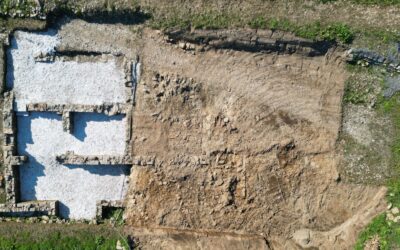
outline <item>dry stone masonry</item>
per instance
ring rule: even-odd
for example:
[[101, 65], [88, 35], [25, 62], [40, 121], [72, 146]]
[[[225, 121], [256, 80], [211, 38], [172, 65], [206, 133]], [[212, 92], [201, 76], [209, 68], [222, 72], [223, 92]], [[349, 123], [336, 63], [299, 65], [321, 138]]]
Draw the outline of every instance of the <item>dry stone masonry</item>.
[[26, 156], [21, 156], [17, 155], [16, 136], [16, 118], [13, 109], [13, 105], [14, 97], [13, 92], [6, 92], [4, 97], [3, 118], [3, 128], [4, 140], [2, 144], [4, 155], [4, 162], [5, 168], [4, 172], [6, 192], [6, 204], [0, 204], [0, 216], [23, 216], [52, 215], [57, 215], [58, 201], [46, 201], [20, 202], [19, 175], [18, 167], [28, 160]]
[[128, 155], [121, 156], [119, 155], [101, 155], [97, 156], [89, 155], [77, 155], [72, 151], [67, 151], [67, 153], [65, 154], [60, 155], [56, 156], [57, 161], [63, 164], [74, 165], [79, 165], [83, 164], [88, 165], [132, 165], [132, 160], [130, 156]]
[[7, 203], [0, 207], [0, 216], [59, 215], [64, 218], [83, 219], [91, 219], [97, 217], [104, 207], [123, 207], [123, 200], [128, 184], [129, 167], [134, 163], [130, 155], [131, 127], [131, 112], [133, 104], [139, 64], [128, 59], [121, 55], [103, 55], [98, 53], [94, 56], [76, 53], [72, 54], [57, 52], [57, 47], [62, 45], [62, 40], [56, 30], [35, 33], [18, 31], [14, 33], [7, 51], [7, 67], [6, 86], [8, 91], [4, 93], [3, 132], [5, 136], [3, 141]]

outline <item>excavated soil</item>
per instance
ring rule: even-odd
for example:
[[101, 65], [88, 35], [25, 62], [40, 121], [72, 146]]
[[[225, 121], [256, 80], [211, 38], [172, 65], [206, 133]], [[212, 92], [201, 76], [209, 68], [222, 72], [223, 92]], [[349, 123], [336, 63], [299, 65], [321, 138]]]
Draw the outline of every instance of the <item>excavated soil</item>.
[[264, 235], [273, 249], [309, 247], [348, 249], [354, 244], [358, 232], [368, 223], [370, 219], [384, 208], [384, 188], [341, 183], [337, 165], [341, 157], [336, 151], [336, 143], [341, 125], [341, 101], [346, 75], [340, 49], [331, 48], [324, 56], [309, 57], [297, 54], [255, 53], [230, 50], [209, 50], [189, 44], [172, 45], [153, 31], [144, 31], [142, 38], [146, 41], [142, 49], [142, 77], [137, 89], [137, 105], [134, 112], [133, 125], [134, 142], [133, 155], [155, 157], [155, 167], [134, 167], [131, 176], [131, 184], [127, 199], [128, 207], [126, 212], [128, 223], [134, 226], [159, 227], [169, 227], [183, 229], [206, 229]]
[[[132, 232], [154, 249], [173, 241], [177, 249], [201, 249], [206, 237], [217, 237], [222, 232], [228, 234], [220, 237], [241, 241], [244, 249], [294, 249], [309, 248], [332, 249], [350, 249], [355, 242], [357, 235], [373, 217], [385, 209], [385, 188], [342, 183], [337, 167], [342, 157], [337, 148], [337, 141], [342, 122], [342, 99], [346, 74], [341, 48], [327, 47], [321, 54], [310, 53], [323, 44], [310, 48], [303, 44], [292, 50], [285, 44], [283, 50], [262, 48], [251, 50], [238, 46], [216, 48], [215, 44], [189, 43], [165, 36], [160, 32], [131, 25], [89, 23], [79, 20], [64, 20], [60, 32], [63, 42], [56, 49], [60, 51], [85, 51], [114, 54], [124, 54], [127, 58], [140, 61], [141, 72], [135, 95], [136, 99], [132, 122], [133, 147], [132, 154], [135, 159], [153, 159], [138, 161], [131, 169], [130, 184], [126, 199], [125, 215], [128, 227], [167, 230], [168, 239], [162, 241], [141, 232]], [[248, 41], [264, 34], [240, 30], [231, 32], [243, 35], [242, 40]], [[280, 38], [300, 44], [296, 38], [285, 34], [268, 35], [272, 40]], [[187, 229], [196, 235], [196, 239], [187, 240], [182, 236]], [[261, 237], [251, 242], [245, 235]], [[234, 243], [220, 243], [228, 248]]]

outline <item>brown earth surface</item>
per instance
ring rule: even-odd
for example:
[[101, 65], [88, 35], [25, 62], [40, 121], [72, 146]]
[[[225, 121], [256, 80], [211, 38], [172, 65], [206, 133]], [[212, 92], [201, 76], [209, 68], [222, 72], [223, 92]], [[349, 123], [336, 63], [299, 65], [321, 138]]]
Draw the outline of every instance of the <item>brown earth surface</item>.
[[332, 48], [325, 56], [307, 57], [297, 55], [253, 53], [227, 50], [216, 50], [191, 52], [169, 44], [156, 32], [145, 30], [143, 34], [144, 43], [141, 54], [142, 72], [136, 95], [137, 101], [133, 119], [134, 148], [133, 156], [155, 157], [154, 167], [136, 167], [132, 169], [130, 190], [127, 199], [128, 204], [126, 215], [131, 226], [168, 227], [183, 229], [208, 229], [233, 232], [263, 234], [273, 249], [308, 247], [318, 247], [322, 249], [349, 248], [354, 244], [357, 234], [369, 221], [375, 215], [384, 209], [384, 188], [341, 183], [337, 168], [340, 157], [336, 152], [336, 142], [341, 125], [341, 100], [346, 75], [342, 58], [343, 50]]

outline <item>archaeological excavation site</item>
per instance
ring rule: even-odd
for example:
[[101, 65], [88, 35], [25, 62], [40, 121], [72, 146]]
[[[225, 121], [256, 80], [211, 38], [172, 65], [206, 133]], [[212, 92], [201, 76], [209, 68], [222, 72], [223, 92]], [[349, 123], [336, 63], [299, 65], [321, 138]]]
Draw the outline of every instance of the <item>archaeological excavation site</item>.
[[0, 0], [0, 249], [230, 249], [358, 249], [400, 249], [400, 80], [400, 0], [338, 0], [282, 1], [258, 0], [240, 1], [222, 0], [168, 1], [138, 0], [106, 1]]

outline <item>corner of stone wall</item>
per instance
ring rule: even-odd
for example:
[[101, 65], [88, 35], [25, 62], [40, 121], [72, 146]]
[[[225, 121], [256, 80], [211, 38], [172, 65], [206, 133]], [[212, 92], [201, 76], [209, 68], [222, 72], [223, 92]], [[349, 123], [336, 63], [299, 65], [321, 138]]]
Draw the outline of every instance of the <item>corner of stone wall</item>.
[[125, 206], [124, 202], [120, 200], [116, 201], [101, 200], [96, 202], [96, 216], [97, 220], [101, 220], [104, 219], [104, 213], [105, 209], [110, 208], [119, 208], [124, 209], [125, 207]]
[[12, 91], [4, 92], [4, 98], [2, 115], [3, 129], [2, 133], [4, 134], [2, 146], [4, 152], [3, 161], [5, 169], [4, 170], [5, 187], [6, 197], [6, 204], [0, 205], [0, 216], [26, 216], [49, 215], [58, 215], [58, 201], [42, 201], [20, 202], [19, 177], [19, 166], [29, 159], [25, 156], [21, 156], [17, 154], [16, 136], [17, 132], [16, 117], [13, 107], [14, 107], [14, 94]]

